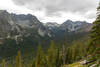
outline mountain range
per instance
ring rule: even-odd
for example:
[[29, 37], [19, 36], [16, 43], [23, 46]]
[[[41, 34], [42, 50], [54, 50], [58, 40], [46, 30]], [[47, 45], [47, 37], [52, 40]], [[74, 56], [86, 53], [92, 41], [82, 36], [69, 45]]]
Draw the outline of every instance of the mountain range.
[[[67, 20], [61, 24], [59, 24], [55, 22], [51, 22], [43, 23], [37, 19], [37, 17], [33, 15], [29, 14], [25, 15], [26, 14], [18, 14], [10, 13], [5, 10], [0, 10], [0, 45], [1, 43], [0, 48], [0, 50], [5, 49], [4, 53], [1, 52], [3, 51], [0, 51], [0, 53], [1, 53], [4, 54], [13, 50], [17, 50], [16, 51], [12, 53], [12, 54], [16, 52], [19, 49], [24, 49], [26, 49], [31, 51], [31, 49], [27, 47], [36, 47], [39, 42], [41, 42], [46, 48], [46, 44], [47, 44], [52, 40], [53, 40], [57, 43], [62, 44], [62, 40], [64, 43], [64, 41], [68, 43], [70, 43], [75, 40], [77, 40], [81, 38], [88, 37], [88, 34], [92, 26], [92, 24], [85, 21], [77, 21]], [[6, 44], [6, 49], [5, 47]], [[7, 56], [9, 56], [8, 54]]]

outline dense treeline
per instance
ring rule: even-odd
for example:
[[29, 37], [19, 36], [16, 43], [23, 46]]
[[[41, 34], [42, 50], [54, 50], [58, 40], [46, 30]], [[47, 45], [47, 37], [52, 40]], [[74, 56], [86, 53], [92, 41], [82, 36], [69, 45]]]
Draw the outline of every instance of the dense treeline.
[[11, 63], [10, 63], [7, 61], [3, 60], [2, 63], [2, 67], [8, 66], [9, 67], [60, 67], [66, 64], [70, 64], [76, 61], [80, 61], [79, 60], [84, 58], [85, 56], [86, 58], [87, 53], [86, 49], [87, 51], [87, 43], [83, 43], [81, 44], [82, 41], [78, 41], [75, 43], [73, 42], [71, 46], [68, 47], [66, 44], [59, 48], [55, 45], [54, 41], [51, 41], [50, 46], [47, 51], [44, 51], [41, 45], [41, 43], [39, 43], [38, 48], [36, 55], [37, 56], [33, 59], [27, 60], [31, 62], [29, 63], [24, 63], [24, 59], [21, 57], [23, 57], [21, 53], [21, 51], [19, 51], [17, 52], [16, 61], [15, 60]]

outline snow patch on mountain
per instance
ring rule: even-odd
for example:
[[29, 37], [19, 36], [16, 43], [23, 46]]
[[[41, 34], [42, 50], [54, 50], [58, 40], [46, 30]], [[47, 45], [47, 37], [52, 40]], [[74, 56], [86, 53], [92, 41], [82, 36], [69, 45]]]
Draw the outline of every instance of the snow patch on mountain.
[[38, 30], [38, 34], [43, 37], [45, 36], [45, 31], [44, 31], [39, 28]]

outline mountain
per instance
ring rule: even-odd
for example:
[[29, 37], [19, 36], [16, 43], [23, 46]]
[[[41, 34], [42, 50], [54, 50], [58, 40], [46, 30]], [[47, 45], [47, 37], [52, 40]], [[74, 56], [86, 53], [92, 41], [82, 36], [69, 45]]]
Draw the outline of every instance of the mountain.
[[[62, 23], [60, 27], [61, 27], [61, 29], [66, 30], [67, 29], [69, 32], [72, 32], [75, 31], [76, 32], [80, 31], [81, 33], [82, 31], [79, 30], [84, 29], [83, 32], [89, 32], [89, 30], [91, 29], [92, 24], [85, 21], [75, 21], [76, 22], [69, 20], [66, 21], [63, 24]], [[88, 28], [87, 27], [88, 27]], [[87, 29], [86, 28], [87, 28]]]
[[51, 36], [50, 33], [49, 29], [48, 31], [47, 29], [36, 17], [30, 14], [25, 15], [23, 14], [18, 15], [14, 14], [11, 14], [4, 10], [0, 10], [0, 38], [2, 39], [3, 38], [7, 38], [18, 39], [20, 37], [24, 37], [22, 36], [27, 37], [32, 35], [36, 36], [34, 37], [38, 39], [38, 37], [45, 37], [43, 36], [50, 37]]
[[25, 15], [23, 14], [15, 15], [17, 14], [11, 14], [12, 18], [13, 16], [14, 21], [16, 21], [16, 23], [23, 27], [31, 27], [29, 28], [34, 27], [32, 25], [34, 24], [36, 26], [41, 24], [41, 22], [34, 16], [30, 14]]
[[[44, 49], [48, 47], [51, 40], [53, 40], [58, 44], [59, 44], [58, 46], [65, 43], [66, 41], [68, 44], [71, 43], [76, 40], [80, 40], [81, 37], [81, 39], [84, 38], [88, 38], [88, 34], [92, 26], [92, 24], [85, 21], [74, 21], [68, 20], [61, 24], [59, 24], [55, 22], [51, 22], [43, 23], [38, 20], [36, 16], [29, 14], [26, 15], [22, 14], [15, 14], [11, 13], [11, 14], [4, 10], [0, 10], [0, 51], [1, 57], [5, 56], [6, 57], [13, 56], [18, 50], [22, 50], [24, 55], [24, 53], [30, 53], [31, 55], [31, 52], [36, 51], [38, 45], [36, 45], [40, 42], [44, 48]], [[4, 51], [1, 50], [3, 49]]]
[[14, 26], [14, 22], [13, 22], [11, 17], [9, 13], [5, 11], [0, 11], [0, 37], [5, 37], [6, 36], [7, 37], [9, 33], [13, 30]]
[[[41, 36], [46, 36], [47, 35], [48, 37], [50, 33], [38, 19], [34, 16], [30, 14], [25, 15], [23, 14], [18, 15], [14, 14], [11, 14], [13, 18], [16, 23], [17, 24], [21, 26], [24, 30], [27, 29], [32, 29], [36, 32]], [[32, 31], [31, 30], [31, 32], [32, 32]], [[29, 31], [29, 33], [30, 33], [30, 32]]]
[[11, 16], [12, 15], [7, 12], [8, 11], [3, 10], [0, 10], [0, 43], [1, 45], [6, 38], [16, 39], [16, 37], [18, 37], [21, 32], [20, 26], [15, 23], [15, 21], [13, 21], [13, 17]]
[[55, 22], [48, 22], [44, 24], [46, 27], [51, 28], [59, 27], [61, 25]]
[[[12, 34], [12, 31], [14, 36], [17, 35], [21, 35], [25, 34], [23, 35], [28, 35], [34, 31], [37, 35], [37, 32], [40, 36], [44, 37], [43, 36], [53, 37], [51, 36], [55, 35], [60, 32], [64, 33], [65, 32], [77, 32], [75, 33], [80, 32], [89, 32], [89, 29], [90, 31], [92, 24], [90, 23], [85, 22], [87, 21], [77, 21], [73, 22], [75, 21], [68, 20], [61, 24], [57, 24], [56, 22], [48, 22], [44, 24], [39, 21], [36, 17], [30, 14], [25, 15], [23, 14], [15, 15], [17, 14], [11, 14], [4, 10], [0, 10], [0, 26], [1, 24], [0, 28], [1, 26], [0, 31], [1, 31], [0, 35], [1, 33], [0, 37], [1, 36], [7, 35], [4, 37], [12, 36], [11, 32]], [[30, 30], [34, 30], [33, 31], [31, 31]], [[31, 32], [27, 32], [29, 31], [30, 31]]]
[[[50, 22], [45, 24], [45, 28], [46, 26], [52, 33], [54, 37], [52, 38], [55, 39], [55, 40], [60, 42], [61, 40], [65, 41], [69, 41], [68, 40], [72, 42], [72, 41], [80, 38], [81, 37], [87, 36], [88, 38], [87, 34], [88, 35], [90, 30], [92, 26], [92, 24], [85, 21], [76, 21], [68, 20], [64, 22], [65, 23], [59, 24], [51, 22], [50, 24]], [[72, 36], [73, 36], [73, 37], [72, 38]]]
[[[4, 10], [0, 10], [0, 54], [1, 52], [0, 58], [3, 57], [13, 56], [19, 49], [25, 52], [22, 53], [30, 53], [34, 51], [36, 51], [36, 49], [38, 45], [39, 42], [45, 46], [50, 40], [51, 34], [50, 36], [50, 31], [42, 24], [44, 23], [42, 23], [34, 16], [30, 14], [25, 15], [23, 14], [18, 14], [20, 15], [15, 14], [11, 14]], [[28, 48], [29, 47], [31, 48]]]
[[[92, 24], [85, 21], [74, 21], [76, 22], [69, 20], [65, 21], [65, 22], [61, 24], [57, 24], [56, 22], [50, 22], [52, 23], [49, 22], [44, 25], [49, 28], [51, 30], [56, 29], [65, 30], [66, 31], [67, 30], [69, 32], [73, 32], [74, 31], [79, 32], [77, 31], [83, 32], [79, 30], [85, 29], [82, 31], [85, 32], [89, 32], [89, 31], [91, 28]], [[86, 30], [86, 28], [87, 28], [87, 29]]]

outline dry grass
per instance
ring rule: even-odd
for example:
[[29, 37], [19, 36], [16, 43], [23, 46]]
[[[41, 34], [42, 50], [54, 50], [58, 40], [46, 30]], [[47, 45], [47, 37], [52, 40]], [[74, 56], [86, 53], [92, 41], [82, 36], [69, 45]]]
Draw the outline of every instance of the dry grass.
[[83, 65], [82, 65], [78, 62], [75, 63], [63, 66], [66, 67], [83, 67]]

